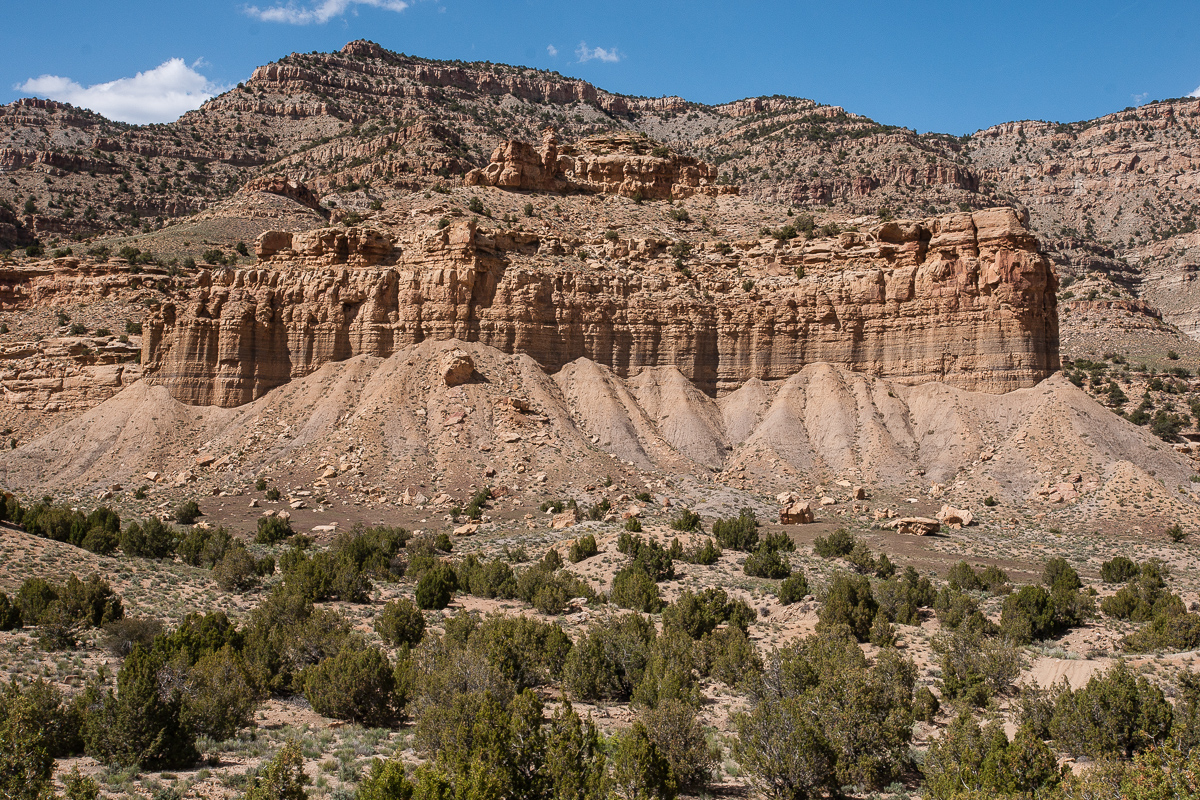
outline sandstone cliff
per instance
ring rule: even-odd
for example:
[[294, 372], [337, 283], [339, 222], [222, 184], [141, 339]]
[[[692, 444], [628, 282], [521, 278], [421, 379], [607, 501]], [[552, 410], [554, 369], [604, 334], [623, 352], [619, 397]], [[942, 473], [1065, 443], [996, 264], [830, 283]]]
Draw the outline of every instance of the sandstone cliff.
[[738, 194], [737, 186], [717, 184], [718, 170], [693, 158], [678, 155], [665, 146], [657, 147], [646, 137], [632, 134], [608, 134], [589, 137], [572, 146], [561, 147], [553, 127], [544, 132], [541, 150], [536, 150], [526, 142], [510, 140], [498, 145], [485, 168], [472, 170], [464, 178], [466, 185], [485, 185], [513, 189], [544, 191], [588, 191], [651, 200], [680, 199], [697, 195]]
[[[565, 265], [553, 256], [579, 245], [522, 232], [481, 230], [472, 219], [394, 239], [384, 232], [359, 228], [264, 234], [258, 244], [259, 268], [204, 273], [186, 301], [166, 304], [147, 323], [142, 362], [150, 382], [166, 386], [175, 398], [191, 404], [238, 406], [325, 364], [363, 354], [384, 357], [412, 343], [453, 338], [529, 355], [551, 373], [582, 356], [628, 376], [650, 367], [671, 365], [709, 395], [731, 391], [750, 379], [784, 380], [811, 362], [824, 362], [910, 383], [937, 380], [968, 389], [998, 392], [1034, 385], [1059, 367], [1054, 274], [1032, 235], [1009, 208], [994, 210], [888, 223], [823, 239], [699, 244], [688, 256], [691, 268], [681, 271], [662, 241], [607, 239], [603, 243], [613, 268]], [[753, 287], [736, 279], [743, 274], [759, 278]]]

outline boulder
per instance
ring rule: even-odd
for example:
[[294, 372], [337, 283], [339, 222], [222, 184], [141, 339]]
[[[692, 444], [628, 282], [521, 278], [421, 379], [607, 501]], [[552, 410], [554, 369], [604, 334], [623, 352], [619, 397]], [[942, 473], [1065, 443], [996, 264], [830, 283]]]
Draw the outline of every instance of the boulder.
[[971, 525], [973, 521], [973, 514], [968, 510], [954, 508], [945, 503], [935, 517], [944, 524], [953, 529], [959, 529], [963, 527]]
[[439, 362], [439, 371], [447, 387], [457, 386], [468, 382], [474, 373], [475, 367], [473, 360], [466, 352], [458, 348], [454, 348], [443, 354]]
[[795, 502], [781, 508], [780, 513], [780, 524], [809, 524], [814, 522], [815, 516], [809, 502], [805, 501]]
[[578, 522], [578, 509], [571, 508], [564, 511], [553, 516], [550, 523], [551, 528], [557, 530], [565, 529], [574, 525]]
[[921, 517], [902, 517], [886, 523], [883, 527], [904, 534], [924, 536], [938, 532], [942, 525], [937, 519]]

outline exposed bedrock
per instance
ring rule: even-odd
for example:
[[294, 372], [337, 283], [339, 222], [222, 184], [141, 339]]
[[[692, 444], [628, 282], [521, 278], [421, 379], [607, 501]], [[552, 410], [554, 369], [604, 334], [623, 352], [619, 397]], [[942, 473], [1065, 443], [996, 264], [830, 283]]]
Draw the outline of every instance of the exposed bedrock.
[[[638, 240], [603, 243], [613, 256], [607, 268], [571, 267], [538, 255], [562, 244], [520, 233], [486, 233], [467, 221], [396, 242], [382, 232], [358, 228], [264, 234], [259, 241], [260, 268], [204, 273], [186, 301], [166, 304], [147, 324], [142, 353], [146, 377], [186, 403], [232, 407], [255, 400], [271, 389], [329, 363], [362, 354], [382, 356], [427, 339], [475, 341], [509, 352], [526, 352], [550, 373], [583, 356], [628, 377], [648, 367], [672, 365], [707, 395], [724, 394], [751, 379], [783, 380], [810, 363], [822, 362], [905, 382], [943, 381], [958, 387], [999, 393], [1036, 384], [1059, 368], [1056, 277], [1034, 238], [1010, 209], [996, 209], [916, 221], [891, 222], [827, 239], [735, 242], [736, 260], [729, 260], [728, 247], [697, 246], [691, 279], [674, 269], [661, 243]], [[735, 268], [759, 278], [753, 292], [741, 291]]]

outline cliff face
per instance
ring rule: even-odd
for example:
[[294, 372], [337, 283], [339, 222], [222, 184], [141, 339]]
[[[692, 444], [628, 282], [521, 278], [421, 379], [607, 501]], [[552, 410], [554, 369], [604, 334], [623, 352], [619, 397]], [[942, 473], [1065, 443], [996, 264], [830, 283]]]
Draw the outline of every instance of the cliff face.
[[[362, 354], [382, 356], [427, 339], [477, 341], [507, 352], [525, 352], [550, 372], [584, 356], [627, 376], [648, 367], [673, 365], [709, 395], [732, 390], [751, 378], [783, 380], [811, 362], [827, 362], [889, 378], [915, 382], [937, 380], [968, 389], [1002, 392], [1035, 384], [1059, 367], [1055, 278], [1035, 239], [1008, 208], [885, 224], [824, 239], [700, 244], [692, 255], [693, 276], [674, 268], [663, 242], [618, 239], [603, 242], [616, 270], [564, 265], [552, 257], [577, 244], [518, 232], [485, 232], [467, 220], [393, 241], [381, 232], [355, 228], [295, 235], [267, 232], [258, 242], [259, 268], [204, 273], [186, 303], [167, 303], [147, 321], [142, 362], [146, 376], [188, 404], [238, 406], [330, 362]], [[758, 276], [752, 288], [739, 277]]]
[[472, 170], [464, 178], [466, 185], [485, 185], [512, 189], [560, 192], [583, 191], [654, 200], [679, 199], [698, 195], [738, 194], [738, 186], [717, 184], [718, 170], [693, 158], [672, 153], [667, 147], [656, 148], [646, 137], [627, 134], [610, 134], [588, 137], [574, 146], [560, 147], [553, 127], [544, 131], [541, 151], [524, 142], [511, 140], [498, 145], [485, 168]]

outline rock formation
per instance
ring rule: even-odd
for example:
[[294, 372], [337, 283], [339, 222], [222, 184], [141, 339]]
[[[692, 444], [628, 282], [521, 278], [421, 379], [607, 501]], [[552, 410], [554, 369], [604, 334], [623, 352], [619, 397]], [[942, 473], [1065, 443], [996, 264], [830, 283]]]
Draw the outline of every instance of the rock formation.
[[[470, 219], [394, 242], [383, 232], [359, 228], [323, 229], [303, 234], [266, 233], [258, 240], [259, 268], [204, 273], [186, 301], [165, 303], [147, 323], [142, 360], [147, 377], [187, 404], [238, 406], [326, 363], [364, 354], [382, 357], [426, 339], [477, 341], [507, 352], [525, 352], [551, 373], [584, 356], [627, 376], [650, 367], [672, 365], [706, 394], [723, 394], [751, 379], [785, 379], [810, 362], [824, 362], [907, 382], [939, 381], [974, 390], [1002, 392], [1035, 384], [1058, 369], [1055, 278], [1035, 239], [1009, 208], [914, 221], [895, 221], [825, 239], [737, 242], [738, 259], [726, 261], [717, 249], [688, 277], [673, 267], [660, 243], [641, 240], [609, 242], [618, 270], [568, 266], [535, 255], [565, 244], [518, 231], [483, 231]], [[736, 291], [735, 268], [764, 276], [756, 298]]]
[[646, 137], [634, 134], [607, 134], [588, 137], [572, 147], [560, 147], [554, 128], [546, 128], [541, 150], [536, 150], [528, 143], [512, 140], [501, 143], [494, 151], [487, 167], [470, 171], [465, 177], [466, 184], [539, 191], [585, 191], [652, 200], [680, 199], [697, 195], [738, 194], [738, 186], [717, 184], [718, 170], [693, 158], [678, 155], [665, 146], [657, 147]]

